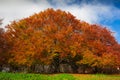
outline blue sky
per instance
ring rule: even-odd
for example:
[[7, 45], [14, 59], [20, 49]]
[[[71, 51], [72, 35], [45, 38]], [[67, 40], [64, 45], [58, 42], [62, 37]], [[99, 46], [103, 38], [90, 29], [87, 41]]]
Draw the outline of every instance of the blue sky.
[[114, 35], [116, 39], [120, 44], [120, 0], [0, 0], [0, 18], [3, 18], [3, 25], [0, 27], [4, 27], [5, 25], [10, 24], [10, 22], [14, 20], [18, 20], [29, 16], [35, 13], [37, 13], [44, 10], [48, 8], [60, 9], [70, 13], [74, 15], [77, 19], [88, 22], [88, 23], [93, 24], [99, 24], [106, 27], [112, 31], [116, 33]]

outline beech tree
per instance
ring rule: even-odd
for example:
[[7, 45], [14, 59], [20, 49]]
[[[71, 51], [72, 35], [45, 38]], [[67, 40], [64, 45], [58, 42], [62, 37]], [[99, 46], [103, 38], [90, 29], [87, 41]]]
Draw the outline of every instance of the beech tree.
[[[0, 63], [3, 61], [3, 55], [2, 57], [3, 51], [3, 34], [4, 32], [2, 28], [0, 28], [0, 55], [1, 53], [0, 59]], [[0, 19], [0, 26], [2, 23], [2, 19]], [[0, 64], [0, 65], [1, 65], [2, 64]]]
[[114, 67], [120, 66], [120, 59], [119, 61], [120, 53], [120, 47], [113, 36], [111, 31], [104, 27], [97, 25], [92, 25], [82, 21], [76, 19], [73, 15], [68, 12], [66, 12], [59, 10], [48, 9], [44, 11], [33, 15], [28, 17], [21, 20], [12, 22], [11, 24], [7, 26], [7, 30], [5, 34], [6, 36], [6, 40], [8, 41], [11, 46], [11, 49], [7, 52], [11, 55], [11, 59], [9, 59], [9, 62], [18, 65], [25, 65], [30, 67], [31, 65], [38, 64], [45, 64], [49, 65], [50, 64], [55, 63], [55, 58], [57, 58], [59, 62], [56, 64], [59, 64], [63, 62], [76, 65], [86, 65], [92, 67], [98, 67], [103, 68], [107, 66]]
[[3, 51], [4, 47], [3, 36], [3, 30], [4, 29], [0, 28], [0, 54], [1, 54], [0, 58], [0, 62], [2, 62], [4, 58], [3, 57]]

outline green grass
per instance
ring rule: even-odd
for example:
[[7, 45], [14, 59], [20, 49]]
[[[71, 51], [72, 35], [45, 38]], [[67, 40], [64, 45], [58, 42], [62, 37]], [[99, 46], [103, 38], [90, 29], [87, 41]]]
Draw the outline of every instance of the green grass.
[[75, 77], [71, 76], [73, 75], [67, 74], [56, 74], [52, 75], [48, 74], [50, 75], [40, 74], [31, 74], [17, 73], [0, 73], [0, 80], [76, 80]]
[[17, 73], [6, 73], [0, 72], [0, 80], [120, 80], [120, 75], [111, 75], [97, 74], [47, 74], [49, 75], [45, 74], [31, 74]]

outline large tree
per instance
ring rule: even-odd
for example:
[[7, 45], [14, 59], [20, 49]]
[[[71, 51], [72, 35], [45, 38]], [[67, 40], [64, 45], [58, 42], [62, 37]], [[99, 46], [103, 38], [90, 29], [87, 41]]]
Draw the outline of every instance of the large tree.
[[11, 49], [9, 52], [10, 56], [11, 54], [11, 60], [10, 58], [9, 62], [14, 63], [18, 65], [23, 65], [30, 66], [34, 64], [50, 64], [54, 62], [56, 57], [58, 62], [57, 64], [59, 64], [63, 62], [68, 63], [72, 63], [76, 65], [77, 63], [80, 65], [85, 65], [93, 67], [98, 67], [102, 68], [107, 66], [114, 67], [119, 66], [120, 64], [119, 55], [120, 49], [119, 45], [116, 41], [112, 34], [113, 34], [111, 31], [106, 28], [102, 27], [98, 25], [91, 25], [85, 22], [77, 20], [75, 17], [68, 12], [66, 12], [59, 10], [48, 9], [44, 11], [24, 19], [17, 21], [12, 22], [11, 24], [7, 26], [6, 36], [7, 40], [11, 45]]

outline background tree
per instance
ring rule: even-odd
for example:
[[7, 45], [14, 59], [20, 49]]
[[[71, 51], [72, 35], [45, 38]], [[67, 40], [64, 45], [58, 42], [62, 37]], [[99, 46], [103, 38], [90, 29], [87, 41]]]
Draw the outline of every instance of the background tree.
[[[0, 58], [0, 62], [3, 62], [3, 58], [4, 60], [3, 55], [3, 50], [4, 44], [3, 39], [4, 41], [3, 36], [4, 31], [1, 27], [0, 29], [0, 54], [1, 54]], [[2, 19], [0, 19], [0, 26], [2, 23]], [[0, 65], [1, 65], [1, 64], [0, 63]]]
[[[4, 33], [5, 35], [5, 32], [3, 28], [0, 28], [0, 66], [8, 64], [7, 63], [8, 57], [7, 52], [7, 48], [6, 41], [4, 35], [5, 37]], [[0, 19], [0, 26], [2, 23], [2, 19]]]

